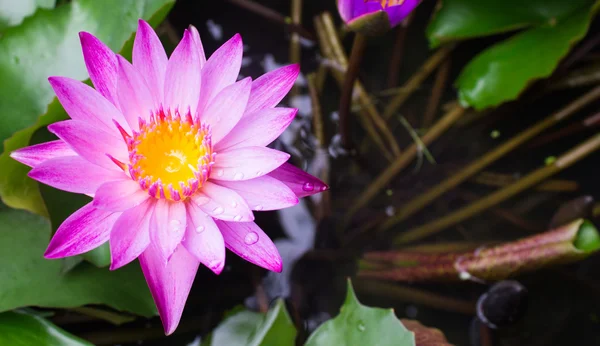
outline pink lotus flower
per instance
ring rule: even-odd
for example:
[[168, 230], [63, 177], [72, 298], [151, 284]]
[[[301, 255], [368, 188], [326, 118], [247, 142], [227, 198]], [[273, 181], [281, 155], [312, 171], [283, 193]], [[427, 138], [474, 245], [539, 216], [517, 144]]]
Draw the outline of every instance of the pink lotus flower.
[[354, 31], [360, 31], [368, 33], [380, 33], [391, 28], [396, 26], [414, 10], [420, 2], [420, 0], [338, 0], [338, 10], [345, 23]]
[[279, 136], [295, 117], [296, 109], [275, 107], [289, 91], [300, 71], [296, 64], [266, 74], [253, 82], [249, 77], [236, 82], [241, 65], [243, 45], [239, 35], [234, 36], [206, 60], [199, 34], [193, 27], [185, 31], [183, 38], [169, 59], [152, 27], [140, 19], [133, 49], [133, 64], [113, 52], [90, 33], [80, 33], [85, 62], [95, 89], [81, 82], [63, 77], [50, 77], [49, 81], [71, 119], [53, 124], [47, 128], [61, 139], [21, 149], [12, 153], [13, 158], [33, 168], [28, 176], [61, 190], [93, 196], [93, 201], [70, 216], [59, 228], [49, 244], [45, 257], [50, 259], [83, 254], [109, 241], [111, 252], [111, 270], [119, 268], [138, 258], [163, 322], [166, 334], [170, 334], [176, 329], [200, 262], [219, 275], [225, 264], [225, 247], [252, 263], [276, 272], [282, 271], [282, 260], [272, 241], [254, 222], [253, 211], [281, 209], [295, 205], [300, 197], [326, 190], [327, 186], [317, 179], [287, 163], [288, 154], [265, 147]]

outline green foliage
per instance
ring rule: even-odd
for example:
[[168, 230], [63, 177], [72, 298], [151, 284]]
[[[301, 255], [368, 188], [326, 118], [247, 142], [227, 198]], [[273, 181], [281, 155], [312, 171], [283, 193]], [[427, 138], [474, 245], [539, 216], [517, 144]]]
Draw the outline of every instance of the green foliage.
[[363, 305], [358, 301], [351, 284], [348, 280], [348, 289], [346, 299], [342, 307], [339, 315], [333, 319], [322, 324], [309, 338], [305, 346], [346, 345], [376, 345], [385, 346], [389, 345], [404, 346], [415, 346], [415, 341], [414, 334], [404, 327], [402, 323], [396, 317], [392, 309], [371, 308]]
[[88, 304], [104, 304], [118, 310], [131, 312], [143, 316], [151, 316], [156, 314], [156, 309], [138, 264], [134, 263], [116, 271], [110, 271], [105, 268], [98, 268], [86, 263], [82, 263], [67, 273], [62, 273], [61, 260], [47, 260], [43, 257], [50, 235], [50, 225], [45, 218], [22, 211], [7, 209], [1, 209], [0, 214], [0, 260], [3, 264], [0, 268], [0, 312], [26, 306], [55, 307], [75, 307]]
[[594, 252], [600, 250], [600, 234], [594, 224], [588, 220], [584, 220], [580, 226], [575, 239], [574, 238], [573, 244], [577, 249], [586, 252]]
[[92, 346], [92, 344], [66, 332], [42, 317], [18, 312], [5, 312], [0, 315], [0, 345], [13, 346], [30, 346], [34, 345], [41, 346]]
[[486, 49], [472, 60], [463, 70], [456, 82], [459, 92], [459, 99], [464, 104], [479, 109], [496, 106], [504, 102], [516, 99], [529, 84], [538, 79], [550, 76], [562, 58], [567, 54], [571, 47], [585, 35], [596, 9], [593, 0], [570, 1], [554, 0], [534, 0], [525, 2], [514, 0], [491, 0], [487, 1], [469, 0], [444, 0], [428, 27], [427, 33], [431, 46], [435, 47], [444, 42], [495, 34], [522, 29], [513, 36]]
[[25, 17], [32, 15], [39, 8], [52, 9], [55, 5], [56, 0], [26, 0], [10, 1], [0, 1], [0, 32], [21, 23]]

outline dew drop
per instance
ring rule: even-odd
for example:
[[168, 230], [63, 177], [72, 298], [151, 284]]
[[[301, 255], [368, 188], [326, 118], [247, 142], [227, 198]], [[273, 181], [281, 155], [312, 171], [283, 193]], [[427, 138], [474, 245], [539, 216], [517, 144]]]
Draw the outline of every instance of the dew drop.
[[205, 227], [203, 226], [199, 226], [195, 229], [196, 231], [196, 233], [202, 233], [205, 229]]
[[310, 192], [314, 190], [314, 184], [309, 182], [307, 182], [302, 186], [304, 187], [302, 187], [304, 191]]
[[224, 171], [223, 169], [219, 169], [217, 172], [217, 174], [220, 178], [221, 177], [224, 175]]
[[236, 201], [233, 201], [231, 204], [233, 208], [236, 208], [238, 204], [237, 203]]
[[258, 211], [262, 210], [265, 208], [261, 205], [256, 205], [254, 209]]
[[242, 180], [244, 178], [244, 174], [240, 172], [237, 172], [234, 176], [234, 180]]
[[265, 174], [261, 171], [257, 171], [256, 176], [258, 176], [256, 177], [261, 176]]
[[237, 215], [233, 217], [234, 221], [238, 222], [241, 221], [242, 217], [243, 216]]
[[173, 232], [179, 232], [180, 230], [181, 222], [178, 220], [171, 220], [169, 223], [170, 230]]
[[213, 214], [218, 215], [223, 213], [224, 211], [225, 210], [221, 207], [217, 207], [213, 209]]
[[358, 326], [358, 330], [362, 332], [364, 332], [366, 329], [366, 327], [362, 321], [360, 322], [359, 322]]
[[323, 191], [327, 190], [327, 186], [323, 185], [321, 188], [321, 191]]
[[244, 240], [245, 244], [250, 245], [257, 243], [259, 238], [257, 233], [255, 232], [250, 232], [245, 236]]

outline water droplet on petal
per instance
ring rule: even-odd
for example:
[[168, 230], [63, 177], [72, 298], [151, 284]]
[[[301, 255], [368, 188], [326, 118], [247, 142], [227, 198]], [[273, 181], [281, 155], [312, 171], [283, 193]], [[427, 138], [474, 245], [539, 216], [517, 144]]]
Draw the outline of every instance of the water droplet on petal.
[[261, 171], [258, 171], [256, 174], [257, 178], [259, 176], [261, 176], [265, 174]]
[[323, 191], [327, 190], [327, 186], [323, 185], [321, 188], [321, 191]]
[[254, 209], [258, 211], [262, 210], [265, 208], [261, 205], [256, 205]]
[[217, 174], [220, 178], [221, 177], [224, 175], [224, 171], [223, 169], [219, 169], [217, 172]]
[[238, 222], [241, 221], [242, 217], [241, 215], [237, 215], [233, 217], [234, 221]]
[[169, 223], [169, 227], [172, 232], [179, 232], [180, 230], [181, 222], [178, 220], [171, 220]]
[[302, 187], [304, 191], [310, 192], [314, 190], [314, 184], [309, 182], [307, 182], [302, 186], [304, 187]]
[[223, 213], [224, 211], [225, 210], [221, 207], [217, 207], [213, 209], [213, 214], [218, 215]]
[[232, 205], [233, 208], [236, 208], [238, 204], [237, 203], [236, 201], [233, 201], [231, 205]]
[[205, 227], [203, 226], [199, 226], [195, 229], [197, 233], [202, 233], [205, 229]]
[[257, 243], [259, 238], [257, 233], [255, 232], [250, 232], [245, 236], [244, 240], [245, 244], [250, 245]]
[[240, 172], [237, 172], [234, 176], [234, 180], [242, 180], [244, 178], [244, 174]]

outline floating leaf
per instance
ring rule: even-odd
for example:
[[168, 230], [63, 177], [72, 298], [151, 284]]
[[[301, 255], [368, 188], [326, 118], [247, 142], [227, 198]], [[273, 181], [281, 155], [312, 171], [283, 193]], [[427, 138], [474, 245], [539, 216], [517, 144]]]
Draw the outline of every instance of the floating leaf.
[[50, 9], [54, 7], [56, 0], [20, 0], [16, 1], [2, 1], [0, 4], [0, 32], [10, 27], [18, 25], [23, 21], [23, 19], [35, 13], [38, 8]]
[[358, 301], [350, 282], [348, 280], [348, 290], [346, 299], [339, 315], [333, 319], [322, 324], [309, 338], [305, 346], [350, 345], [382, 345], [415, 346], [415, 335], [405, 327], [397, 318], [392, 309], [371, 308], [363, 305]]
[[286, 310], [283, 300], [278, 299], [274, 307], [270, 309], [266, 316], [259, 313], [248, 311], [242, 311], [229, 317], [218, 327], [214, 331], [211, 338], [211, 345], [216, 346], [224, 345], [233, 346], [294, 346], [297, 332], [293, 323], [289, 315]]
[[129, 51], [125, 54], [130, 55], [132, 36], [136, 29], [138, 17], [146, 19], [153, 25], [160, 23], [174, 4], [174, 0], [145, 0], [133, 1], [111, 0], [75, 0], [51, 10], [41, 10], [25, 20], [21, 25], [7, 30], [0, 39], [0, 103], [0, 142], [4, 142], [4, 152], [0, 158], [0, 195], [5, 203], [14, 208], [25, 209], [41, 215], [47, 214], [36, 183], [25, 175], [29, 168], [14, 161], [7, 155], [12, 151], [27, 145], [33, 133], [39, 128], [53, 122], [64, 119], [66, 115], [58, 102], [54, 98], [54, 94], [47, 80], [49, 75], [58, 75], [83, 80], [88, 77], [81, 51], [78, 32], [85, 31], [93, 33], [115, 51], [120, 50], [126, 42]]
[[63, 275], [60, 260], [46, 260], [43, 256], [51, 233], [49, 223], [45, 218], [22, 211], [7, 209], [0, 209], [0, 263], [4, 263], [0, 268], [0, 312], [26, 306], [57, 307], [75, 307], [88, 304], [105, 304], [115, 309], [129, 312], [148, 317], [156, 314], [156, 309], [138, 264], [134, 263], [116, 271], [110, 271], [105, 268], [97, 268], [85, 262]]
[[92, 346], [92, 344], [75, 336], [68, 333], [40, 316], [31, 315], [19, 312], [5, 312], [0, 315], [0, 345], [13, 346], [30, 346], [34, 345], [41, 346]]

